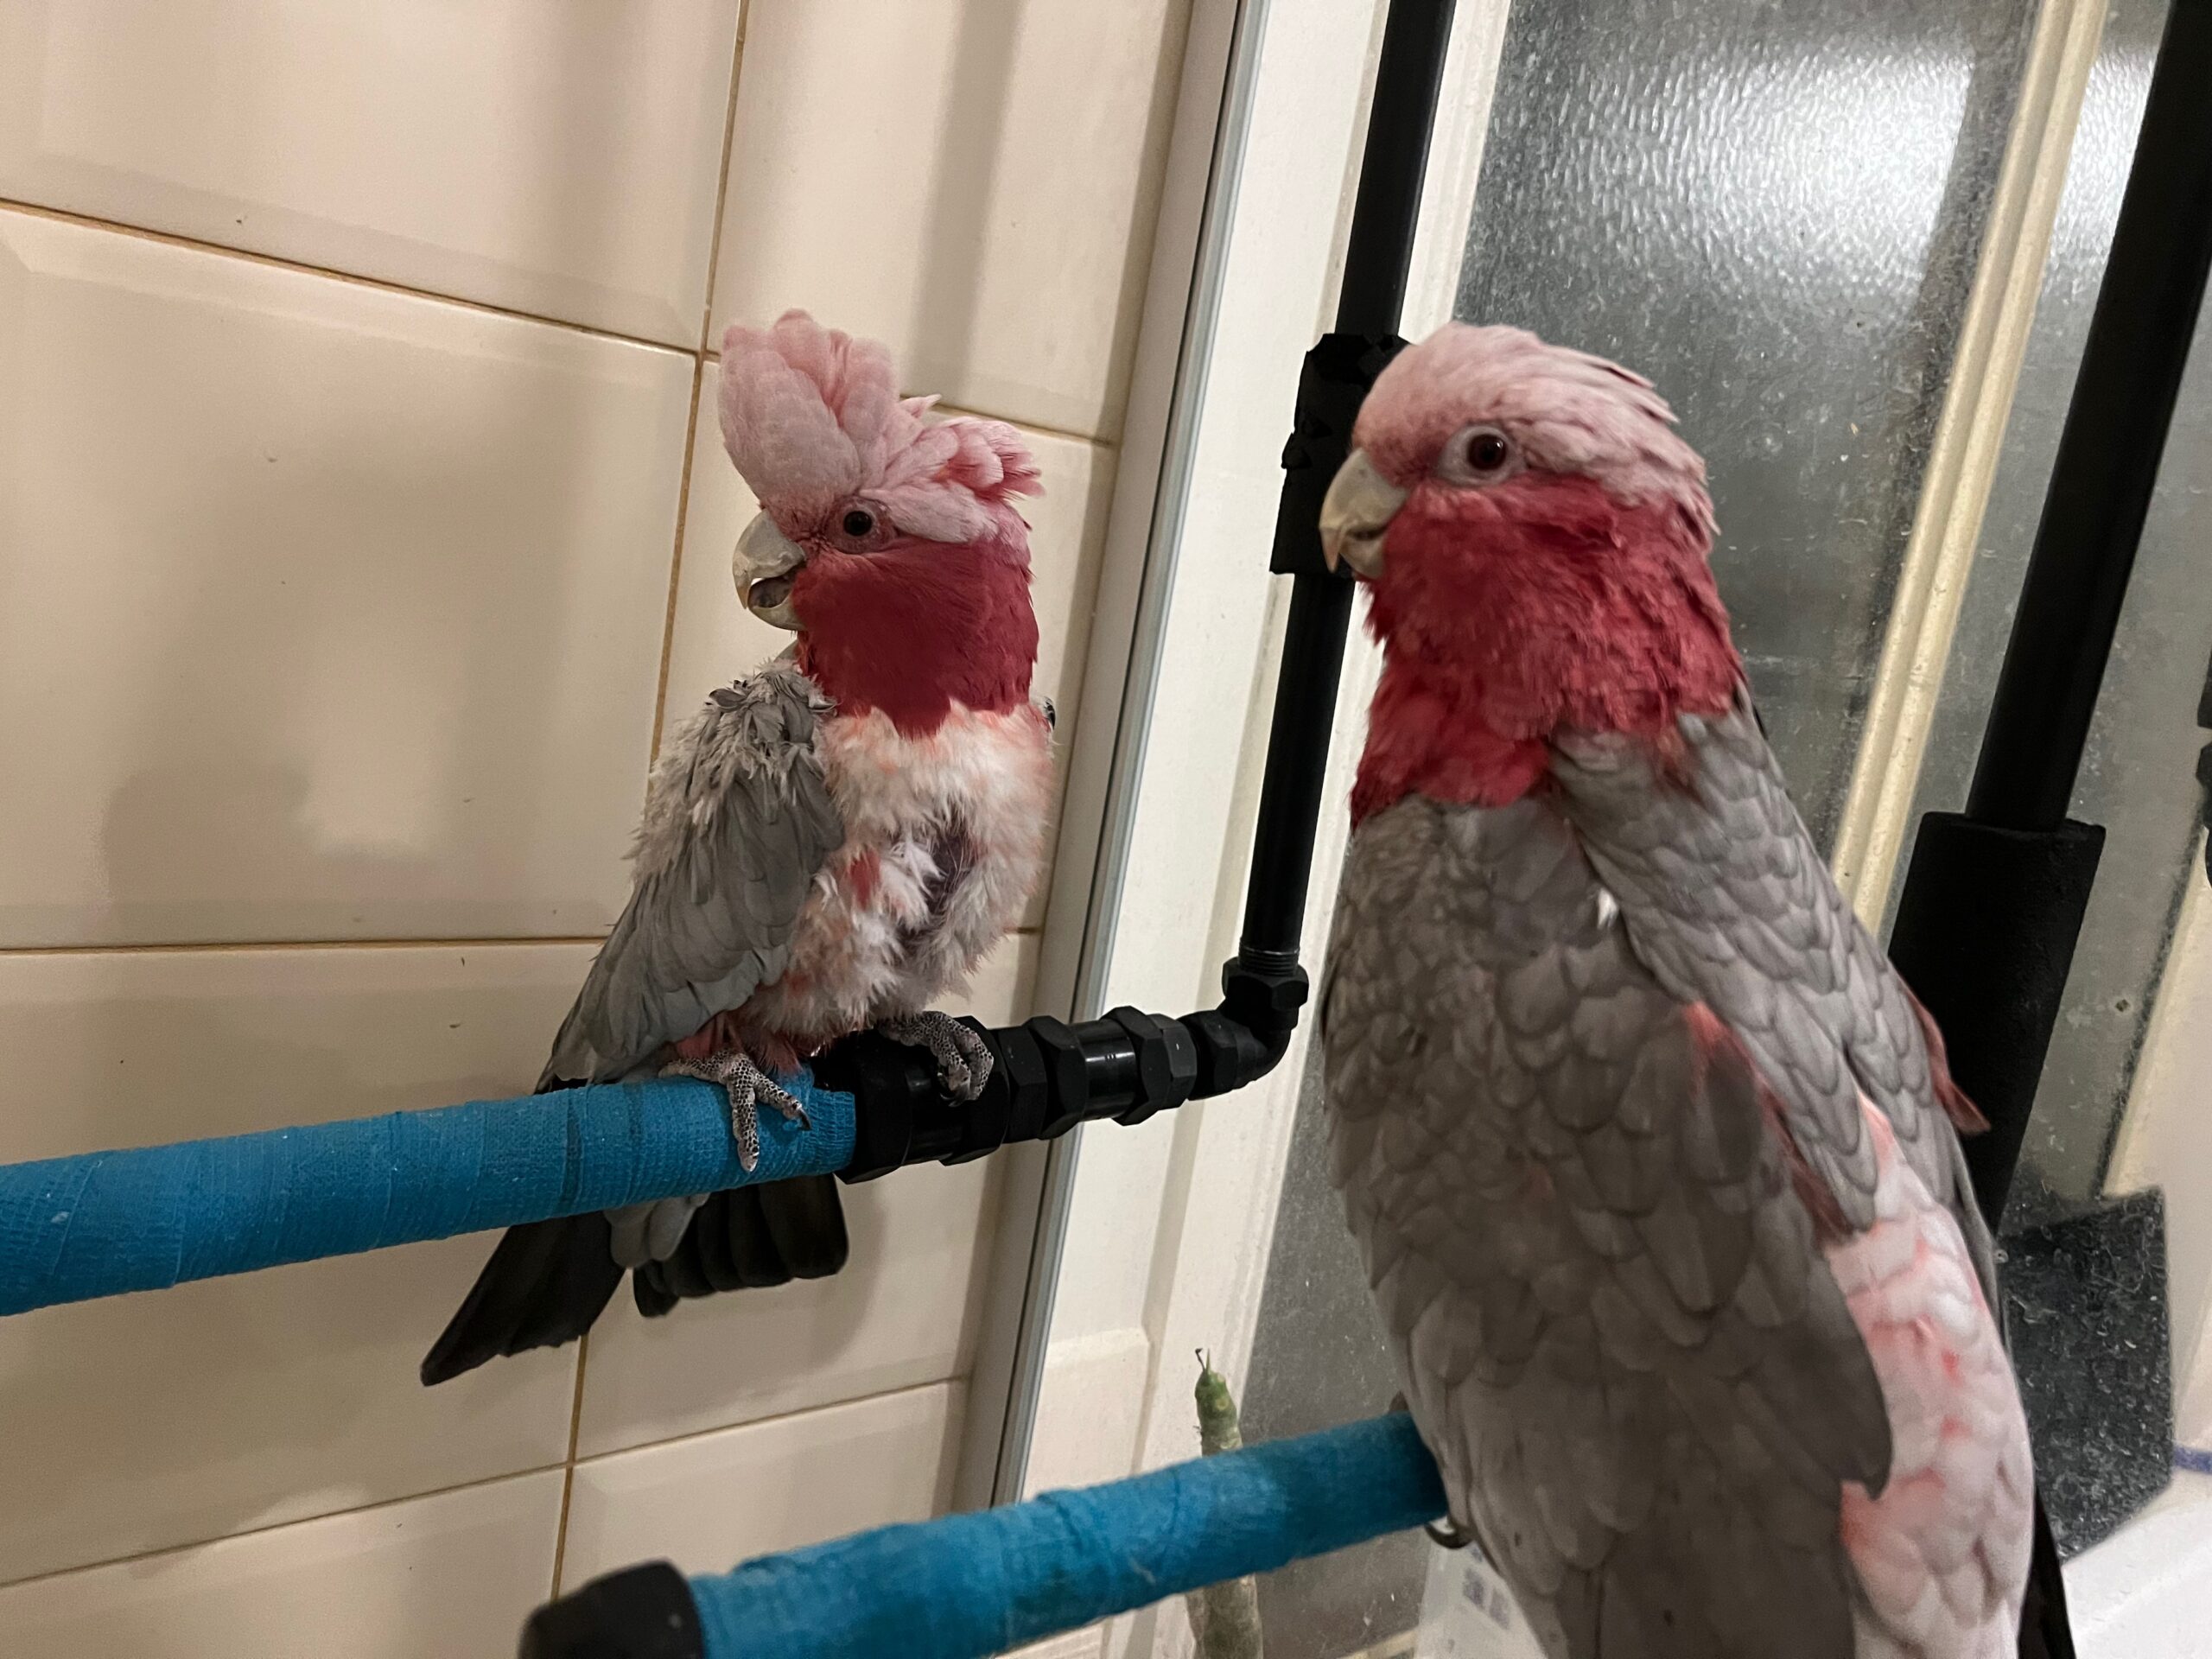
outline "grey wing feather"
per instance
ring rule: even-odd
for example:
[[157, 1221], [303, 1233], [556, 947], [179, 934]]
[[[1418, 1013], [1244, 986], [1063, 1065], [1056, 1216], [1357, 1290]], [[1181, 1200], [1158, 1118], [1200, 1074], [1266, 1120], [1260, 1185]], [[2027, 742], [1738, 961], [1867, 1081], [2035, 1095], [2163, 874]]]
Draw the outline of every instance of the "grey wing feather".
[[798, 670], [780, 662], [723, 690], [673, 734], [653, 772], [634, 850], [634, 888], [558, 1033], [541, 1084], [611, 1081], [646, 1064], [666, 1045], [693, 1034], [716, 1014], [734, 1008], [785, 970], [792, 931], [817, 874], [845, 839], [824, 776], [816, 740], [819, 718], [830, 706]]
[[1880, 1485], [1891, 1458], [1888, 1421], [1872, 1366], [1766, 1123], [1753, 1075], [1733, 1048], [1706, 1049], [1682, 1001], [1661, 984], [1607, 912], [1577, 837], [1545, 799], [1488, 811], [1414, 799], [1378, 813], [1355, 834], [1320, 1001], [1333, 1166], [1417, 1422], [1442, 1468], [1455, 1519], [1471, 1526], [1555, 1658], [1852, 1659], [1851, 1570], [1838, 1533], [1842, 1482]]
[[1871, 1222], [1876, 1162], [1857, 1104], [1861, 1090], [1889, 1117], [1906, 1156], [1933, 1193], [1946, 1196], [1972, 1238], [1981, 1230], [1960, 1174], [1956, 1138], [1937, 1103], [1927, 1041], [1908, 990], [1840, 893], [1797, 813], [1742, 687], [1732, 709], [1717, 718], [1681, 717], [1684, 753], [1669, 762], [1649, 743], [1613, 734], [1567, 736], [1555, 741], [1553, 769], [1566, 813], [1599, 878], [1618, 903], [1637, 953], [1675, 996], [1707, 1004], [1741, 1039], [1782, 1101], [1793, 1137], [1853, 1229]]

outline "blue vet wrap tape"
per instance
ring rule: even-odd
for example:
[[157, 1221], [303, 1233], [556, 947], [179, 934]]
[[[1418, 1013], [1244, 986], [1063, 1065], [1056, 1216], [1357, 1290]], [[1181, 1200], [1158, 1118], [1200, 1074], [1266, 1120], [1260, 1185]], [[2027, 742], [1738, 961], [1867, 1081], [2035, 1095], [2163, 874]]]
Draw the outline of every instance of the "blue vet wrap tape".
[[661, 1198], [842, 1169], [855, 1141], [853, 1096], [818, 1090], [804, 1077], [787, 1082], [807, 1107], [812, 1128], [804, 1130], [764, 1111], [760, 1166], [748, 1174], [738, 1162], [721, 1090], [689, 1078], [598, 1086], [145, 1148], [105, 1152], [0, 1166], [0, 1314]]
[[1210, 1584], [1274, 1568], [1439, 1517], [1446, 1507], [1439, 1476], [1408, 1414], [1400, 1414], [1208, 1458], [1094, 1489], [1048, 1493], [1019, 1505], [888, 1528], [744, 1564], [729, 1573], [690, 1579], [709, 1659], [818, 1659], [818, 1656], [896, 1654], [902, 1659], [977, 1659]]

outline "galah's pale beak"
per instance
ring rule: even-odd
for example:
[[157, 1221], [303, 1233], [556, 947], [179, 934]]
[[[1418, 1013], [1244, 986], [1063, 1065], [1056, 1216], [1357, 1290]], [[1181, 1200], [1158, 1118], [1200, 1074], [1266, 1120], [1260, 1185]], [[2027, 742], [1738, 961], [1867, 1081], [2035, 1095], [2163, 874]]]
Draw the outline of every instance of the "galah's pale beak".
[[1339, 468], [1326, 493], [1319, 515], [1319, 531], [1325, 558], [1332, 570], [1341, 562], [1370, 580], [1380, 576], [1383, 567], [1383, 542], [1389, 525], [1408, 494], [1389, 482], [1376, 469], [1363, 450], [1354, 448]]
[[793, 577], [807, 558], [804, 550], [786, 537], [765, 511], [753, 519], [737, 541], [733, 559], [734, 575], [740, 596], [747, 609], [765, 621], [788, 631], [798, 632], [802, 625], [791, 607]]

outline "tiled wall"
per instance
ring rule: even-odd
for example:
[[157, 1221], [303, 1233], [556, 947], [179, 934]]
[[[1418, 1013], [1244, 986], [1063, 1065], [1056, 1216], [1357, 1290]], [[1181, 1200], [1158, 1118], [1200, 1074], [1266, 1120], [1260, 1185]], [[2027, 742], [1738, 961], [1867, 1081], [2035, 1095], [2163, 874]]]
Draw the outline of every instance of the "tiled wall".
[[[711, 340], [794, 303], [894, 344], [912, 387], [1027, 426], [1050, 492], [1033, 512], [1046, 690], [1072, 721], [1182, 25], [1182, 0], [391, 0], [370, 7], [296, 0], [0, 0], [0, 1158], [14, 1160], [512, 1092], [525, 1087], [626, 881], [621, 856], [660, 719], [775, 645], [734, 604], [727, 555], [750, 505], [714, 439]], [[422, 1658], [510, 1652], [520, 1616], [556, 1585], [658, 1554], [697, 1567], [930, 1510], [944, 1501], [973, 1329], [989, 1167], [921, 1171], [849, 1192], [855, 1262], [832, 1282], [721, 1299], [648, 1326], [620, 1301], [588, 1352], [537, 1353], [425, 1392], [413, 1371], [489, 1243], [469, 1238], [38, 1313], [0, 1323], [0, 1651], [13, 1659]], [[977, 1011], [1021, 1013], [1042, 911], [974, 988]]]

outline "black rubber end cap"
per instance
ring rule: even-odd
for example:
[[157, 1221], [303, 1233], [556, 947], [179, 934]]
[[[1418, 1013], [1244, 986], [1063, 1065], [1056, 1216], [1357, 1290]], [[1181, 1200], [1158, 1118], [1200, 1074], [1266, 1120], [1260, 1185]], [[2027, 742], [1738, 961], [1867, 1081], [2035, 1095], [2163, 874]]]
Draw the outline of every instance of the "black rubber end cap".
[[524, 1624], [518, 1659], [705, 1659], [704, 1637], [686, 1578], [670, 1563], [662, 1560], [631, 1568], [595, 1580], [537, 1610]]

